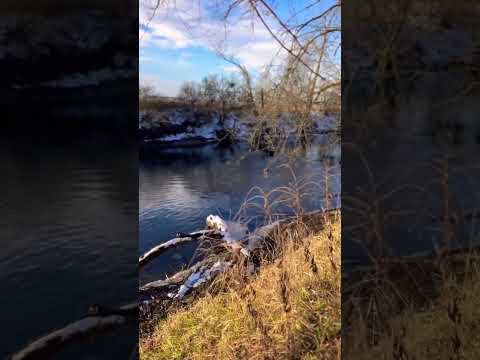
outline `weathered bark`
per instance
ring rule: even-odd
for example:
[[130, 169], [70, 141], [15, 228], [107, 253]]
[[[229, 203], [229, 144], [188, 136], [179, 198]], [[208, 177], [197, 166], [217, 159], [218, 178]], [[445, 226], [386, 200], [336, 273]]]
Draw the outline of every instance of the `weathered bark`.
[[172, 239], [157, 246], [149, 250], [141, 256], [139, 258], [139, 265], [143, 266], [147, 263], [165, 252], [170, 249], [182, 244], [196, 240], [203, 239], [209, 236], [213, 236], [218, 235], [216, 231], [210, 230], [202, 230], [187, 234], [183, 236]]
[[141, 286], [139, 290], [143, 292], [154, 289], [159, 290], [170, 287], [170, 286], [179, 285], [183, 282], [193, 273], [199, 270], [203, 266], [209, 262], [207, 260], [203, 260], [196, 263], [192, 266], [175, 274], [172, 276], [165, 279], [154, 281]]
[[[190, 296], [199, 287], [207, 286], [220, 274], [232, 266], [235, 261], [245, 261], [250, 272], [254, 272], [256, 267], [262, 265], [260, 259], [265, 259], [261, 253], [263, 248], [269, 248], [270, 243], [275, 244], [276, 235], [283, 232], [293, 230], [301, 223], [315, 232], [323, 228], [325, 222], [337, 215], [337, 210], [315, 211], [297, 216], [292, 216], [258, 228], [252, 233], [243, 238], [238, 239], [230, 233], [220, 239], [228, 243], [228, 238], [233, 237], [230, 246], [235, 250], [234, 244], [238, 245], [238, 249], [246, 250], [249, 254], [245, 260], [224, 250], [215, 256], [211, 256], [196, 263], [187, 269], [181, 271], [168, 278], [151, 282], [140, 287], [140, 293], [143, 300], [140, 309], [141, 331], [149, 333], [153, 330], [151, 319], [165, 318], [172, 309], [182, 308], [186, 304], [196, 300]], [[207, 219], [207, 225], [224, 225], [212, 218]], [[273, 256], [274, 252], [267, 249], [267, 253]], [[220, 235], [227, 232], [219, 230]], [[230, 222], [223, 222], [228, 226]]]
[[[258, 228], [251, 234], [245, 238], [238, 240], [245, 244], [248, 244], [248, 248], [244, 248], [242, 245], [238, 244], [238, 249], [243, 249], [249, 252], [255, 249], [266, 239], [273, 236], [276, 231], [285, 231], [295, 221], [300, 221], [308, 225], [314, 229], [318, 229], [322, 227], [321, 221], [319, 221], [320, 217], [331, 217], [335, 215], [336, 210], [318, 210], [295, 217], [289, 217]], [[179, 286], [185, 282], [189, 276], [211, 263], [212, 259], [205, 259], [196, 263], [187, 269], [181, 271], [168, 278], [151, 282], [140, 287], [140, 292], [146, 292], [150, 290], [160, 290], [175, 286]], [[219, 231], [205, 230], [202, 232], [190, 233], [193, 234], [205, 234], [210, 231], [209, 235], [216, 234], [218, 237]], [[166, 247], [170, 248], [176, 244]], [[160, 252], [165, 251], [161, 248]], [[233, 245], [232, 248], [236, 249]]]
[[58, 351], [70, 341], [77, 339], [93, 332], [113, 328], [122, 325], [126, 322], [126, 316], [129, 314], [138, 314], [138, 303], [133, 303], [117, 308], [107, 308], [96, 306], [94, 311], [98, 314], [91, 316], [87, 316], [60, 329], [52, 332], [34, 341], [19, 351], [10, 356], [9, 359], [13, 360], [34, 359], [43, 359], [51, 356]]

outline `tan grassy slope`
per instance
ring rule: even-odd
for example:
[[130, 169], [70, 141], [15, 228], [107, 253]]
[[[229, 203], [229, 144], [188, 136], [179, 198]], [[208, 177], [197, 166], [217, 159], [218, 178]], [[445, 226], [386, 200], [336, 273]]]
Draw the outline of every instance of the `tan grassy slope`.
[[463, 280], [452, 275], [442, 280], [441, 296], [427, 307], [421, 311], [414, 309], [407, 310], [390, 321], [391, 329], [383, 335], [379, 343], [371, 348], [366, 341], [360, 344], [351, 352], [347, 350], [347, 359], [375, 359], [390, 360], [403, 359], [407, 360], [422, 359], [454, 360], [467, 359], [480, 359], [480, 271], [479, 264], [475, 263], [465, 270], [467, 275]]
[[[264, 265], [258, 276], [241, 285], [215, 295], [208, 294], [187, 310], [182, 310], [170, 315], [158, 325], [152, 337], [141, 341], [140, 348], [140, 359], [306, 359], [340, 359], [341, 300], [340, 295], [340, 216], [320, 233], [305, 239], [301, 245], [294, 248], [292, 242], [286, 241], [284, 247], [284, 255], [273, 264]], [[231, 278], [236, 274], [229, 274]]]

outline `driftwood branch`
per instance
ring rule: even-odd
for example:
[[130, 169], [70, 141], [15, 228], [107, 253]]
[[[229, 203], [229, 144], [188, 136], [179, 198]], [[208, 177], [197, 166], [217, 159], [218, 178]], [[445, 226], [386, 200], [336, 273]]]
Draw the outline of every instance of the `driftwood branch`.
[[154, 289], [158, 290], [162, 289], [167, 288], [174, 285], [179, 285], [183, 282], [192, 274], [197, 271], [203, 266], [209, 262], [207, 260], [203, 260], [196, 263], [192, 266], [175, 274], [172, 276], [165, 279], [154, 281], [146, 284], [140, 287], [140, 291], [143, 292]]
[[193, 289], [198, 287], [209, 282], [215, 278], [219, 274], [223, 272], [231, 266], [232, 262], [230, 261], [218, 261], [211, 265], [207, 265], [201, 266], [199, 270], [191, 274], [175, 293], [169, 293], [168, 296], [173, 299], [181, 299], [188, 293]]
[[[266, 239], [273, 236], [274, 232], [280, 229], [284, 229], [297, 220], [306, 223], [314, 223], [320, 226], [319, 217], [330, 217], [335, 214], [336, 210], [318, 210], [298, 216], [286, 218], [258, 228], [252, 233], [245, 238], [240, 240], [242, 243], [247, 244], [248, 248], [244, 248], [241, 244], [233, 242], [232, 249], [245, 249], [248, 253], [256, 248]], [[152, 290], [160, 290], [167, 289], [173, 286], [177, 286], [186, 285], [191, 275], [198, 273], [201, 276], [202, 271], [208, 270], [208, 266], [212, 264], [212, 259], [205, 259], [196, 263], [192, 266], [173, 275], [164, 279], [151, 282], [140, 287], [140, 292], [146, 292]], [[221, 220], [216, 219], [210, 215], [206, 222], [211, 226], [212, 219], [217, 220], [214, 225], [218, 225]], [[203, 235], [210, 234], [222, 234], [222, 229], [213, 231], [213, 233], [208, 233], [208, 230], [202, 232]], [[210, 281], [215, 276], [211, 276], [205, 281]], [[169, 248], [176, 245], [172, 245], [167, 248]]]
[[[140, 287], [141, 300], [140, 311], [140, 319], [149, 319], [153, 317], [165, 318], [172, 309], [183, 306], [182, 302], [177, 300], [183, 299], [199, 287], [208, 286], [213, 280], [232, 266], [241, 257], [222, 252], [215, 257], [211, 256], [196, 263], [190, 267], [177, 273], [170, 277], [148, 283]], [[234, 223], [227, 221], [220, 221], [213, 216], [207, 217], [207, 226], [216, 227], [226, 245], [225, 250], [229, 244], [234, 253], [243, 250], [253, 256], [246, 256], [246, 262], [249, 272], [254, 272], [256, 266], [260, 265], [257, 261], [257, 250], [261, 251], [263, 245], [275, 240], [276, 234], [293, 229], [300, 223], [306, 226], [313, 231], [320, 231], [328, 221], [338, 215], [338, 209], [325, 211], [321, 210], [285, 218], [264, 226], [259, 227], [253, 232], [244, 236], [244, 227], [239, 223]]]
[[89, 315], [62, 328], [39, 338], [28, 345], [24, 348], [10, 356], [9, 359], [13, 360], [32, 359], [44, 359], [59, 351], [68, 342], [80, 338], [97, 331], [109, 329], [123, 325], [126, 321], [126, 316], [130, 314], [134, 315], [138, 315], [138, 303], [133, 303], [117, 308], [109, 308], [96, 305], [91, 306], [89, 310]]
[[205, 238], [208, 236], [218, 236], [217, 232], [212, 230], [202, 230], [186, 234], [181, 234], [181, 236], [175, 238], [161, 244], [149, 250], [145, 253], [139, 257], [139, 265], [142, 266], [154, 259], [168, 250], [182, 244], [196, 240]]

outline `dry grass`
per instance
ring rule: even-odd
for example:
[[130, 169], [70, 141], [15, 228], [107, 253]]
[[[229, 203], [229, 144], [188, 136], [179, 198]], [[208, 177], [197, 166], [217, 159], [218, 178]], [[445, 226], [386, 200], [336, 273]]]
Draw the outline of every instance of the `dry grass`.
[[[457, 243], [475, 244], [477, 239], [475, 210], [472, 214], [471, 230], [467, 232], [466, 211], [455, 205], [455, 197], [450, 188], [451, 180], [465, 169], [456, 169], [451, 158], [448, 154], [433, 160], [431, 164], [421, 164], [433, 169], [430, 187], [421, 188], [417, 186], [418, 191], [433, 196], [440, 202], [440, 210], [435, 213], [417, 207], [415, 214], [439, 219], [437, 226], [431, 225], [438, 233], [438, 246], [435, 254], [423, 257], [388, 259], [384, 254], [388, 253], [388, 220], [406, 213], [411, 209], [400, 209], [387, 213], [381, 201], [395, 194], [397, 188], [384, 194], [376, 191], [374, 177], [370, 176], [373, 190], [365, 200], [347, 198], [351, 204], [361, 204], [352, 209], [365, 220], [360, 229], [358, 238], [375, 250], [371, 252], [373, 266], [342, 283], [344, 344], [343, 355], [345, 359], [381, 359], [390, 360], [436, 359], [443, 360], [476, 359], [480, 353], [480, 337], [477, 332], [479, 327], [480, 283], [479, 256], [474, 248], [454, 251], [453, 245]], [[428, 224], [428, 217], [423, 222]]]
[[[376, 344], [370, 347], [367, 338], [368, 329], [363, 324], [359, 324], [351, 329], [350, 335], [352, 340], [346, 354], [346, 358], [357, 359], [380, 359], [391, 360], [404, 359], [437, 359], [442, 360], [477, 359], [480, 355], [480, 270], [477, 263], [469, 261], [461, 276], [453, 275], [454, 271], [449, 270], [442, 278], [438, 279], [439, 295], [434, 301], [420, 308], [416, 307], [408, 308], [395, 316], [391, 317], [386, 323], [386, 329]], [[473, 253], [465, 256], [470, 257]]]
[[160, 322], [151, 337], [142, 340], [140, 346], [140, 358], [145, 359], [308, 359], [340, 359], [340, 331], [341, 325], [340, 294], [340, 214], [338, 211], [332, 221], [328, 221], [322, 231], [299, 241], [283, 238], [281, 255], [275, 262], [264, 265], [254, 278], [237, 266], [211, 286], [218, 288], [221, 282], [223, 291], [209, 291], [190, 308], [179, 310]]
[[191, 106], [175, 98], [156, 97], [155, 96], [145, 99], [140, 99], [139, 104], [141, 111], [162, 111], [178, 109], [186, 108], [190, 108]]
[[315, 137], [313, 133], [313, 119], [309, 114], [297, 113], [290, 114], [296, 119], [294, 124], [295, 128], [295, 133], [292, 140], [292, 134], [289, 134], [290, 129], [286, 127], [286, 121], [282, 118], [286, 113], [276, 112], [278, 113], [263, 113], [258, 116], [248, 140], [251, 151], [261, 150], [275, 154], [284, 154], [293, 149], [305, 149], [308, 145], [312, 143]]

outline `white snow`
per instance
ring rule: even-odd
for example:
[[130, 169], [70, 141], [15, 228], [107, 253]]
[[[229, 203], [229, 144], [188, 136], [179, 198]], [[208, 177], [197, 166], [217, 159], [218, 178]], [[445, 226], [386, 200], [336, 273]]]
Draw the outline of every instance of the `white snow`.
[[[171, 111], [155, 112], [149, 112], [141, 111], [139, 115], [139, 129], [150, 130], [166, 124], [171, 125], [181, 126], [190, 121], [193, 116], [193, 112], [178, 110]], [[209, 122], [201, 124], [198, 126], [186, 126], [184, 131], [173, 134], [162, 136], [158, 138], [150, 140], [166, 142], [171, 142], [192, 139], [200, 139], [209, 142], [217, 140], [216, 131], [223, 129], [218, 122], [218, 118], [212, 117]]]
[[239, 223], [237, 222], [227, 221], [216, 215], [209, 215], [206, 221], [208, 226], [212, 228], [217, 229], [222, 235], [227, 244], [234, 249], [240, 249], [241, 253], [248, 257], [250, 255], [248, 250], [241, 245], [241, 241], [245, 239], [248, 235], [248, 227], [244, 224]]
[[338, 130], [340, 126], [340, 120], [338, 116], [339, 115], [327, 115], [323, 116], [319, 116], [315, 117], [314, 116], [313, 123], [314, 126], [317, 131], [327, 131]]
[[235, 139], [241, 140], [245, 140], [248, 138], [249, 132], [249, 128], [245, 122], [239, 119], [239, 118], [232, 114], [231, 114], [225, 119], [224, 124], [225, 129], [233, 134]]
[[[207, 142], [213, 142], [218, 140], [217, 135], [217, 131], [223, 130], [233, 135], [233, 138], [242, 141], [248, 140], [252, 127], [259, 119], [249, 118], [241, 119], [233, 114], [227, 114], [222, 125], [218, 113], [203, 114], [199, 124], [191, 123], [194, 116], [194, 112], [190, 110], [180, 109], [173, 109], [158, 112], [149, 112], [141, 111], [139, 118], [139, 129], [143, 129], [147, 131], [167, 125], [173, 126], [177, 126], [180, 130], [176, 133], [167, 134], [154, 139], [144, 140], [150, 141], [173, 142], [192, 139], [198, 139]], [[312, 114], [314, 132], [318, 133], [326, 131], [334, 131], [340, 129], [340, 119], [339, 115], [334, 115]], [[289, 137], [294, 136], [297, 131], [297, 124], [294, 115], [285, 113], [279, 117], [275, 129]]]
[[211, 279], [216, 275], [221, 272], [225, 271], [232, 263], [228, 261], [217, 261], [211, 268], [203, 267], [198, 271], [190, 275], [184, 283], [180, 287], [176, 294], [170, 293], [169, 292], [168, 296], [175, 299], [182, 298], [192, 289], [197, 287]]

